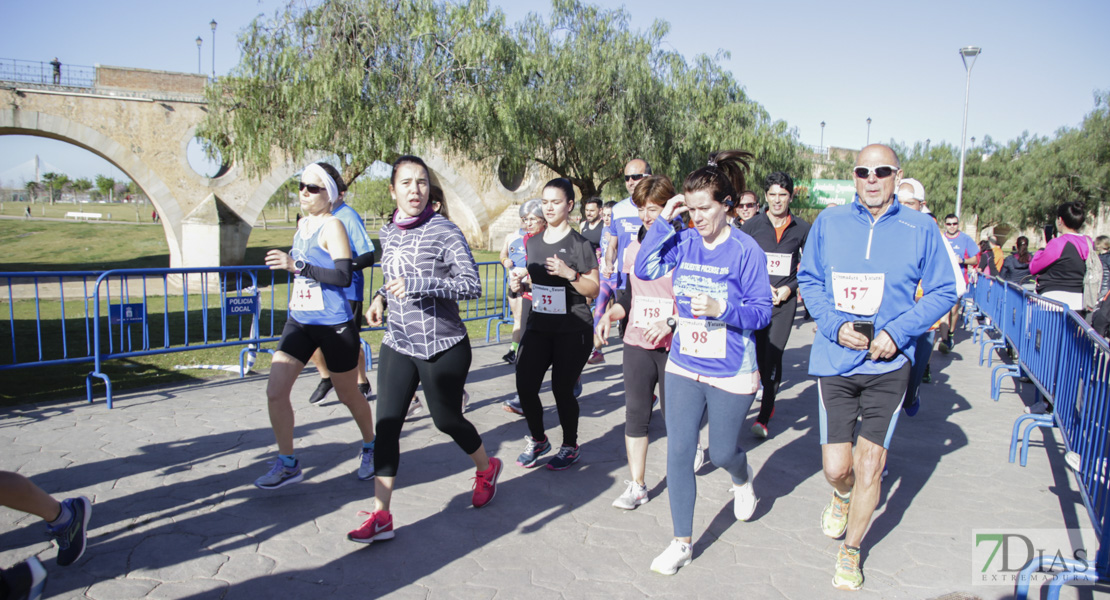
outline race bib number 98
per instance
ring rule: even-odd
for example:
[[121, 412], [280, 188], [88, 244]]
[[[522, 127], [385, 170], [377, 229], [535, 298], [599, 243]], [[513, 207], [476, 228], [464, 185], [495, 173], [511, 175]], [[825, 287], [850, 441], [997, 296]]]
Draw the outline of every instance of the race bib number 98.
[[883, 297], [885, 274], [881, 273], [834, 273], [832, 275], [832, 285], [835, 298], [835, 306], [837, 310], [861, 316], [874, 316], [878, 311]]
[[538, 313], [551, 314], [566, 314], [566, 290], [561, 286], [548, 286], [535, 284], [532, 291], [533, 299], [532, 310]]
[[701, 358], [726, 358], [726, 340], [727, 328], [725, 323], [715, 320], [679, 318], [680, 352], [684, 355]]

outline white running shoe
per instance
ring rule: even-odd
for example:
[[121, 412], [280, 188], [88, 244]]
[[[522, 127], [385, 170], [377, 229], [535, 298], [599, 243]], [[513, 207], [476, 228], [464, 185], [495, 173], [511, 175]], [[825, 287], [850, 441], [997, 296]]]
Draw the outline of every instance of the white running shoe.
[[666, 549], [652, 561], [651, 570], [664, 575], [672, 575], [676, 573], [679, 568], [689, 565], [692, 559], [692, 545], [684, 543], [675, 538]]
[[648, 502], [648, 495], [646, 485], [639, 485], [632, 481], [625, 481], [627, 488], [612, 504], [614, 507], [626, 510], [631, 510]]
[[703, 467], [706, 461], [704, 449], [699, 442], [696, 447], [694, 462], [694, 471], [695, 473]]
[[746, 483], [742, 485], [733, 485], [730, 491], [734, 492], [734, 513], [737, 520], [742, 521], [746, 521], [751, 518], [754, 513], [756, 507], [757, 501], [754, 491], [754, 471], [749, 461], [747, 468], [748, 479]]

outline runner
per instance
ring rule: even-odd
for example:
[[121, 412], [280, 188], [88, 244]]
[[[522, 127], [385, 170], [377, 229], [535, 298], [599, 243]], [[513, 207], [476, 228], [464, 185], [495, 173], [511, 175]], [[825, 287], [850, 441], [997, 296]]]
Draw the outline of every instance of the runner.
[[800, 255], [810, 228], [809, 223], [791, 213], [789, 206], [792, 200], [794, 188], [793, 179], [785, 172], [774, 172], [767, 177], [765, 183], [767, 210], [748, 219], [743, 224], [742, 231], [752, 236], [767, 255], [773, 306], [770, 324], [755, 333], [757, 357], [763, 388], [760, 411], [750, 431], [758, 438], [767, 438], [768, 424], [774, 413], [775, 400], [782, 378], [782, 358], [789, 339], [797, 309], [797, 268], [800, 261]]
[[272, 270], [287, 270], [296, 275], [290, 297], [288, 318], [272, 362], [267, 388], [268, 412], [280, 453], [269, 472], [256, 480], [255, 485], [261, 489], [271, 490], [302, 481], [303, 475], [293, 447], [294, 414], [290, 401], [290, 390], [306, 363], [317, 349], [321, 349], [340, 402], [346, 405], [359, 428], [363, 439], [357, 474], [362, 481], [373, 478], [374, 429], [371, 408], [357, 385], [357, 362], [360, 355], [360, 338], [345, 290], [351, 283], [353, 266], [351, 245], [342, 222], [331, 214], [332, 202], [339, 197], [339, 183], [322, 164], [314, 163], [307, 166], [301, 176], [299, 201], [305, 217], [300, 220], [290, 254], [276, 249], [268, 251], [264, 262]]
[[[644, 281], [631, 272], [629, 286], [618, 294], [617, 302], [598, 322], [596, 331], [603, 344], [607, 343], [611, 322], [631, 317], [624, 333], [623, 368], [626, 402], [625, 444], [631, 478], [624, 492], [613, 503], [614, 507], [630, 510], [648, 502], [645, 474], [648, 445], [648, 431], [657, 383], [660, 406], [665, 410], [664, 375], [675, 319], [674, 293], [669, 273], [653, 281]], [[632, 194], [632, 199], [638, 210], [643, 226], [625, 254], [626, 260], [633, 264], [640, 247], [640, 242], [669, 199], [676, 195], [671, 180], [662, 176], [651, 176], [641, 181]]]
[[579, 407], [574, 388], [593, 347], [593, 322], [587, 300], [596, 296], [599, 290], [596, 255], [588, 241], [570, 227], [568, 219], [574, 205], [574, 188], [567, 178], [557, 178], [548, 182], [542, 191], [542, 207], [547, 226], [542, 235], [533, 236], [527, 243], [527, 283], [517, 270], [510, 279], [510, 289], [520, 291], [526, 288], [533, 292], [532, 305], [516, 366], [516, 386], [530, 434], [526, 439], [526, 450], [517, 458], [517, 464], [526, 468], [534, 467], [538, 458], [552, 449], [544, 431], [543, 412], [539, 392], [545, 372], [550, 368], [552, 386], [563, 434], [562, 444], [557, 454], [546, 464], [550, 470], [564, 470], [579, 460], [580, 451], [577, 439]]
[[[735, 518], [744, 522], [753, 515], [757, 500], [753, 488], [754, 471], [739, 443], [740, 431], [758, 385], [753, 332], [768, 325], [771, 313], [771, 294], [765, 254], [750, 236], [727, 225], [728, 209], [734, 205], [737, 189], [744, 189], [744, 176], [751, 154], [734, 150], [711, 154], [708, 165], [688, 175], [684, 183], [684, 194], [670, 199], [645, 236], [635, 262], [635, 275], [645, 280], [659, 279], [673, 269], [672, 277], [679, 318], [666, 371], [666, 393], [670, 406], [665, 414], [668, 442], [667, 479], [674, 540], [651, 564], [652, 571], [672, 575], [692, 560], [692, 536], [696, 486], [693, 463], [701, 418], [708, 411], [710, 459], [731, 476]], [[670, 221], [689, 211], [693, 227], [676, 233]]]
[[[522, 204], [519, 210], [519, 214], [521, 221], [521, 228], [507, 235], [500, 253], [500, 260], [507, 273], [511, 273], [513, 269], [525, 267], [524, 237], [527, 233], [525, 227], [525, 219], [527, 215], [525, 210], [526, 204]], [[510, 364], [515, 364], [517, 351], [522, 334], [522, 326], [521, 313], [523, 300], [521, 295], [508, 290], [507, 297], [513, 319], [512, 334], [512, 342], [509, 351], [501, 359]]]
[[[944, 238], [957, 260], [961, 268], [965, 286], [969, 282], [968, 269], [978, 264], [979, 247], [971, 236], [959, 230], [959, 217], [954, 214], [948, 214], [944, 220], [945, 229]], [[944, 354], [948, 354], [954, 346], [954, 333], [962, 303], [958, 302], [951, 309], [946, 323], [942, 323], [939, 329], [940, 335], [937, 336], [937, 348]]]
[[[604, 226], [599, 247], [597, 251], [599, 268], [599, 282], [600, 287], [598, 295], [593, 304], [594, 325], [595, 329], [601, 316], [612, 304], [612, 300], [615, 296], [619, 280], [618, 274], [615, 270], [604, 277], [600, 272], [604, 267], [604, 259], [611, 241], [618, 239], [609, 235], [609, 229], [613, 223], [612, 215], [617, 202], [609, 201], [603, 205], [602, 212]], [[601, 364], [605, 362], [604, 356], [600, 350], [600, 340], [595, 340], [594, 348], [587, 364]]]
[[365, 544], [394, 538], [391, 499], [400, 458], [399, 439], [409, 403], [418, 385], [423, 385], [426, 402], [436, 428], [451, 436], [477, 467], [472, 503], [478, 509], [493, 499], [502, 465], [500, 459], [488, 457], [479, 433], [462, 413], [462, 393], [472, 358], [467, 331], [459, 316], [457, 301], [479, 298], [482, 284], [468, 245], [459, 228], [433, 210], [429, 202], [429, 171], [421, 158], [405, 155], [394, 162], [389, 191], [398, 208], [394, 221], [381, 230], [383, 276], [386, 282], [375, 295], [367, 315], [372, 326], [381, 326], [386, 305], [389, 313], [388, 326], [381, 347], [378, 370], [378, 432], [380, 441], [375, 456], [376, 473], [374, 509], [360, 527], [348, 533], [348, 540]]
[[[336, 184], [339, 197], [333, 203], [331, 213], [343, 223], [351, 246], [351, 257], [357, 257], [374, 251], [374, 247], [361, 217], [357, 211], [344, 202], [347, 187], [337, 170], [329, 163], [318, 163], [332, 178]], [[353, 269], [351, 285], [345, 290], [346, 299], [350, 302], [357, 328], [361, 330], [363, 315], [364, 277], [361, 269]], [[318, 349], [312, 356], [312, 362], [316, 366], [321, 379], [316, 389], [310, 397], [309, 402], [315, 405], [321, 404], [333, 387], [322, 352]], [[358, 362], [356, 366], [359, 390], [369, 402], [372, 398], [371, 388], [366, 371], [366, 356], [360, 342]]]
[[[528, 240], [537, 235], [541, 234], [547, 227], [547, 223], [544, 219], [541, 200], [533, 199], [524, 203], [521, 208], [521, 214], [527, 215], [523, 218], [525, 234], [522, 239], [522, 247], [526, 249]], [[528, 320], [532, 305], [532, 293], [526, 288], [518, 292], [521, 299], [521, 314], [520, 318], [523, 337], [523, 329]], [[503, 410], [519, 415], [524, 414], [518, 393], [502, 403]], [[528, 281], [527, 270], [527, 256], [526, 251], [522, 250], [521, 264], [510, 271], [510, 276], [514, 271], [521, 275], [523, 281]]]

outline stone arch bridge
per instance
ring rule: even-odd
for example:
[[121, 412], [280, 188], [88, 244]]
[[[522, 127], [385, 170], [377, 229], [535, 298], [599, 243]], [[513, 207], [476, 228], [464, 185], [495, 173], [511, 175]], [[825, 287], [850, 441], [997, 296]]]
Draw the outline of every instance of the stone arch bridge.
[[[28, 135], [55, 139], [84, 148], [110, 162], [136, 182], [158, 210], [170, 251], [170, 268], [241, 265], [252, 226], [273, 193], [303, 165], [299, 162], [280, 165], [261, 178], [250, 177], [233, 163], [212, 179], [196, 173], [187, 162], [186, 150], [207, 110], [203, 93], [208, 79], [201, 75], [117, 67], [99, 66], [87, 68], [87, 78], [64, 78], [59, 85], [18, 76], [18, 72], [0, 73], [0, 135]], [[504, 212], [515, 227], [515, 209], [506, 212], [512, 205], [537, 196], [542, 182], [536, 169], [531, 169], [515, 192], [504, 188], [492, 167], [461, 159], [433, 149], [422, 154], [431, 169], [433, 182], [444, 190], [451, 216], [475, 248], [490, 245], [491, 227]]]

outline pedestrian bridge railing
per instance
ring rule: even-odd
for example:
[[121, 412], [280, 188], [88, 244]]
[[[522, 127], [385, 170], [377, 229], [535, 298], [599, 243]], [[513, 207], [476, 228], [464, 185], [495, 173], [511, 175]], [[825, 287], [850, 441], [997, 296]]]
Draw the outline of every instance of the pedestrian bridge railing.
[[0, 80], [12, 82], [45, 85], [55, 85], [74, 88], [93, 88], [96, 83], [96, 66], [61, 64], [58, 79], [54, 79], [54, 68], [51, 61], [34, 61], [2, 58], [0, 62]]
[[[112, 379], [102, 370], [105, 361], [240, 345], [239, 372], [243, 377], [258, 352], [272, 352], [263, 345], [278, 341], [286, 319], [292, 275], [284, 271], [274, 272], [263, 266], [180, 269], [126, 269], [99, 271], [0, 272], [0, 300], [7, 300], [7, 319], [0, 318], [0, 371], [92, 362], [93, 368], [86, 378], [87, 401], [92, 402], [94, 380], [104, 381], [108, 408], [112, 407]], [[477, 265], [484, 294], [479, 298], [458, 303], [460, 316], [465, 321], [504, 320], [509, 312], [505, 298], [507, 277], [503, 266], [495, 261]], [[367, 300], [383, 281], [380, 267], [365, 270]], [[369, 345], [364, 341], [369, 369], [372, 361]], [[384, 328], [363, 326], [361, 332], [377, 331]]]
[[[1013, 365], [997, 367], [992, 375], [992, 396], [998, 401], [1000, 380], [1005, 377], [1027, 377], [1035, 388], [1035, 400], [1048, 402], [1052, 407], [1050, 414], [1023, 414], [1014, 422], [1009, 461], [1014, 462], [1020, 446], [1020, 465], [1026, 465], [1031, 430], [1043, 427], [1060, 429], [1065, 449], [1065, 461], [1075, 474], [1081, 496], [1097, 537], [1099, 546], [1092, 566], [1089, 562], [1045, 556], [1034, 559], [1019, 574], [1015, 597], [1025, 599], [1034, 572], [1062, 568], [1048, 584], [1047, 598], [1058, 598], [1061, 585], [1074, 580], [1097, 581], [1110, 579], [1110, 484], [1110, 346], [1074, 311], [1060, 303], [1028, 291], [1015, 283], [980, 276], [970, 295], [986, 326], [980, 342], [985, 346], [1007, 347], [1017, 355]], [[1002, 343], [989, 339], [988, 332], [996, 335]]]

